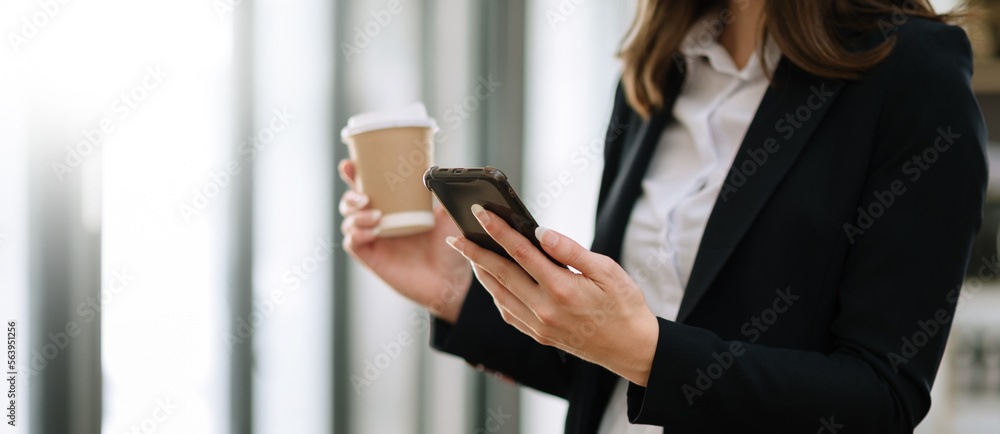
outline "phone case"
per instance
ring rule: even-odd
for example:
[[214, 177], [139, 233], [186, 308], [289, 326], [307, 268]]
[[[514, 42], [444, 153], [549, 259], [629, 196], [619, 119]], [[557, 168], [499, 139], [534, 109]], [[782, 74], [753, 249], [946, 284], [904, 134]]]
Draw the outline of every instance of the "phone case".
[[[471, 205], [478, 204], [501, 217], [513, 228], [524, 236], [544, 253], [534, 233], [538, 225], [509, 183], [502, 171], [490, 166], [479, 168], [442, 168], [433, 165], [424, 174], [424, 185], [435, 195], [461, 230], [467, 239], [506, 258], [511, 259], [506, 251], [484, 230], [471, 212]], [[563, 265], [549, 257], [556, 264]]]

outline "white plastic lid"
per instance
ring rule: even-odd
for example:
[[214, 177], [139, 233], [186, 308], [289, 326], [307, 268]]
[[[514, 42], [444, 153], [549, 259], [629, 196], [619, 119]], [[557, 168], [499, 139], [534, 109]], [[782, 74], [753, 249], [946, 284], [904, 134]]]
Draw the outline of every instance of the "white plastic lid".
[[349, 117], [347, 125], [341, 131], [342, 140], [348, 137], [366, 132], [383, 129], [401, 127], [424, 127], [429, 128], [435, 133], [438, 129], [438, 125], [433, 118], [428, 117], [425, 106], [421, 103], [417, 102], [401, 109], [395, 110], [362, 113]]

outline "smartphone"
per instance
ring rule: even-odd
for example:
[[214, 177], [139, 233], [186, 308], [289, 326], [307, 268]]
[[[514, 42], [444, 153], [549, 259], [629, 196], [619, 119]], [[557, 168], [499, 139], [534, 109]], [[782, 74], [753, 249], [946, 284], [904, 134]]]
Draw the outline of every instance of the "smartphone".
[[423, 178], [425, 186], [435, 195], [468, 240], [511, 260], [507, 253], [482, 227], [471, 211], [471, 205], [477, 204], [501, 217], [513, 228], [525, 237], [553, 262], [562, 267], [566, 266], [551, 258], [542, 248], [534, 233], [538, 225], [509, 183], [503, 172], [493, 167], [465, 168], [441, 168], [434, 165], [426, 171]]

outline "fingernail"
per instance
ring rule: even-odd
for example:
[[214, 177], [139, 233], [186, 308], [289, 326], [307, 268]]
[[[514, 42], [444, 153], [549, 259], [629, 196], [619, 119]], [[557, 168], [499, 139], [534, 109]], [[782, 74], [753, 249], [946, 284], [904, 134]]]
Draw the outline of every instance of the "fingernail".
[[461, 252], [464, 246], [464, 242], [456, 237], [452, 236], [446, 237], [446, 242], [457, 251]]
[[488, 223], [490, 218], [481, 205], [477, 204], [473, 204], [471, 207], [471, 210], [479, 222], [484, 225]]
[[373, 221], [378, 221], [382, 215], [382, 211], [380, 210], [372, 210], [370, 213], [370, 219]]
[[535, 236], [543, 246], [550, 247], [554, 246], [558, 240], [558, 236], [555, 232], [543, 227], [538, 226], [535, 230]]
[[363, 206], [367, 203], [368, 199], [367, 195], [363, 195], [358, 193], [352, 193], [349, 200], [352, 204], [359, 207]]

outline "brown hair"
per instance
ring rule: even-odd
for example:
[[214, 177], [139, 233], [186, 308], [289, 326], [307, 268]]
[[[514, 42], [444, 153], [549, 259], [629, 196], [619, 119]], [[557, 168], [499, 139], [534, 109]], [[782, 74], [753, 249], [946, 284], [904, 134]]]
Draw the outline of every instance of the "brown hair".
[[[889, 55], [895, 43], [895, 36], [891, 33], [902, 17], [921, 17], [937, 21], [950, 21], [961, 16], [957, 14], [937, 14], [927, 0], [764, 0], [764, 37], [772, 37], [783, 54], [792, 62], [804, 70], [821, 77], [839, 79], [855, 79], [864, 71], [874, 67]], [[677, 52], [688, 31], [710, 10], [727, 7], [727, 0], [639, 0], [637, 14], [618, 54], [623, 63], [623, 85], [629, 103], [643, 118], [664, 105], [664, 84], [672, 70], [671, 59]], [[866, 51], [853, 51], [843, 32], [852, 30], [866, 32], [881, 31], [887, 36], [884, 42]], [[721, 23], [730, 20], [734, 11], [722, 8]], [[741, 4], [752, 0], [731, 0]]]

